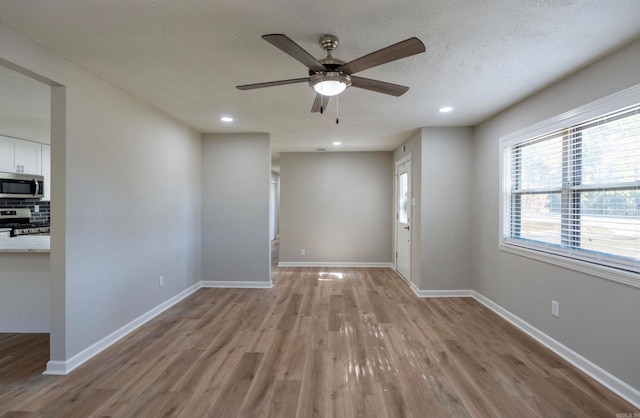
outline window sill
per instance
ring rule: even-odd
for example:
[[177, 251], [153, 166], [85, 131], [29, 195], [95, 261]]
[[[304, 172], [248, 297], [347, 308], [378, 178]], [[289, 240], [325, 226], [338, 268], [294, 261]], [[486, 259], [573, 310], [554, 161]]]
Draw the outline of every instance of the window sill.
[[542, 251], [505, 243], [500, 243], [499, 250], [543, 262], [583, 273], [597, 277], [613, 281], [633, 287], [640, 288], [640, 275], [632, 272], [596, 264], [553, 254]]

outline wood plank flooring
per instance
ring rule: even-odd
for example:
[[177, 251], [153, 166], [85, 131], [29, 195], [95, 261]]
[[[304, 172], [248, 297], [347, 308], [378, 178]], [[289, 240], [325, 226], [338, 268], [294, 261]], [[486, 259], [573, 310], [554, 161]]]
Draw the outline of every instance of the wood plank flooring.
[[418, 299], [392, 270], [357, 268], [275, 268], [273, 289], [202, 289], [66, 376], [41, 376], [48, 356], [47, 336], [0, 335], [0, 417], [301, 417], [614, 417], [618, 414], [638, 411], [471, 298]]

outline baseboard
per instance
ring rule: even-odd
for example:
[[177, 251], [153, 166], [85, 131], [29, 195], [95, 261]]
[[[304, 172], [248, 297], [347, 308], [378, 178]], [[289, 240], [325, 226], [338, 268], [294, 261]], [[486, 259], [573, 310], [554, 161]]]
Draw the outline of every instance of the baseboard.
[[473, 290], [420, 290], [413, 282], [409, 282], [410, 287], [417, 296], [422, 298], [439, 297], [472, 297], [530, 336], [543, 345], [551, 350], [619, 396], [637, 408], [640, 408], [640, 391], [626, 383], [559, 342], [479, 293]]
[[201, 287], [201, 283], [197, 283], [164, 302], [142, 315], [77, 354], [66, 361], [48, 361], [44, 375], [66, 375], [110, 346], [114, 344], [141, 326], [161, 313], [195, 292]]
[[[424, 298], [437, 297], [472, 297], [536, 340], [615, 393], [630, 403], [636, 408], [640, 408], [640, 391], [616, 377], [544, 333], [474, 290], [420, 290], [411, 282], [410, 287], [418, 297]], [[82, 351], [66, 361], [48, 361], [44, 375], [66, 375], [87, 361], [161, 313], [203, 287], [216, 288], [272, 288], [272, 282], [242, 282], [202, 281], [192, 286], [154, 308]], [[320, 267], [332, 267], [323, 263]], [[388, 267], [379, 265], [371, 267]]]
[[48, 361], [44, 375], [66, 375], [110, 346], [114, 344], [138, 328], [158, 315], [203, 287], [212, 288], [272, 288], [272, 282], [245, 282], [213, 281], [202, 281], [197, 283], [130, 322], [119, 329], [90, 346], [66, 361]]
[[564, 345], [518, 317], [494, 302], [477, 292], [473, 290], [471, 296], [515, 326], [551, 350], [619, 396], [624, 399], [635, 407], [640, 409], [640, 390], [631, 386]]
[[472, 297], [472, 290], [463, 289], [445, 290], [422, 290], [417, 287], [413, 282], [406, 279], [399, 273], [394, 269], [394, 271], [398, 277], [400, 277], [404, 282], [408, 284], [411, 289], [418, 297], [423, 298], [448, 297]]
[[63, 361], [51, 361], [51, 360], [47, 362], [45, 372], [42, 373], [45, 375], [67, 375], [70, 371], [67, 367], [67, 362]]
[[349, 267], [372, 268], [394, 268], [394, 264], [390, 262], [279, 262], [277, 267], [317, 267], [340, 268]]
[[272, 282], [262, 282], [240, 281], [237, 282], [233, 281], [201, 281], [201, 287], [208, 288], [248, 288], [267, 289], [272, 288]]
[[472, 297], [472, 291], [463, 289], [457, 290], [419, 290], [413, 282], [409, 282], [410, 287], [417, 296], [421, 298], [451, 297]]

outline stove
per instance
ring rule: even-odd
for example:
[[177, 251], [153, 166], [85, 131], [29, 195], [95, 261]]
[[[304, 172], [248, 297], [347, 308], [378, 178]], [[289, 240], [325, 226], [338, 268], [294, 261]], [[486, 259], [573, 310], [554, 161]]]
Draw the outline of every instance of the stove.
[[31, 214], [30, 209], [20, 208], [14, 209], [0, 209], [0, 230], [4, 230], [9, 229], [11, 237], [27, 235], [46, 234], [50, 234], [50, 225], [44, 222], [34, 223], [30, 222]]

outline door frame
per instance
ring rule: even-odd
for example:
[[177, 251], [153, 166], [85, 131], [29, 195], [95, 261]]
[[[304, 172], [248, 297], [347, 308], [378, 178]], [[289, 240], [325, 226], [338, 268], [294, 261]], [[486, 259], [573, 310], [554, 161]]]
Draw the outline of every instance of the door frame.
[[409, 194], [408, 211], [409, 225], [413, 226], [413, 205], [414, 201], [413, 192], [413, 174], [412, 153], [410, 152], [397, 160], [394, 165], [394, 194], [393, 198], [394, 206], [394, 227], [393, 260], [394, 270], [409, 283], [411, 283], [412, 269], [412, 259], [411, 255], [413, 243], [413, 228], [410, 229], [410, 236], [411, 240], [410, 244], [408, 257], [409, 261], [409, 277], [405, 277], [398, 272], [398, 267], [397, 262], [398, 258], [397, 254], [398, 246], [398, 226], [399, 222], [398, 203], [398, 168], [408, 162], [411, 163], [411, 168], [408, 172], [409, 176]]
[[277, 226], [278, 220], [278, 181], [271, 179], [269, 187], [269, 230], [270, 242], [278, 237], [278, 230]]

